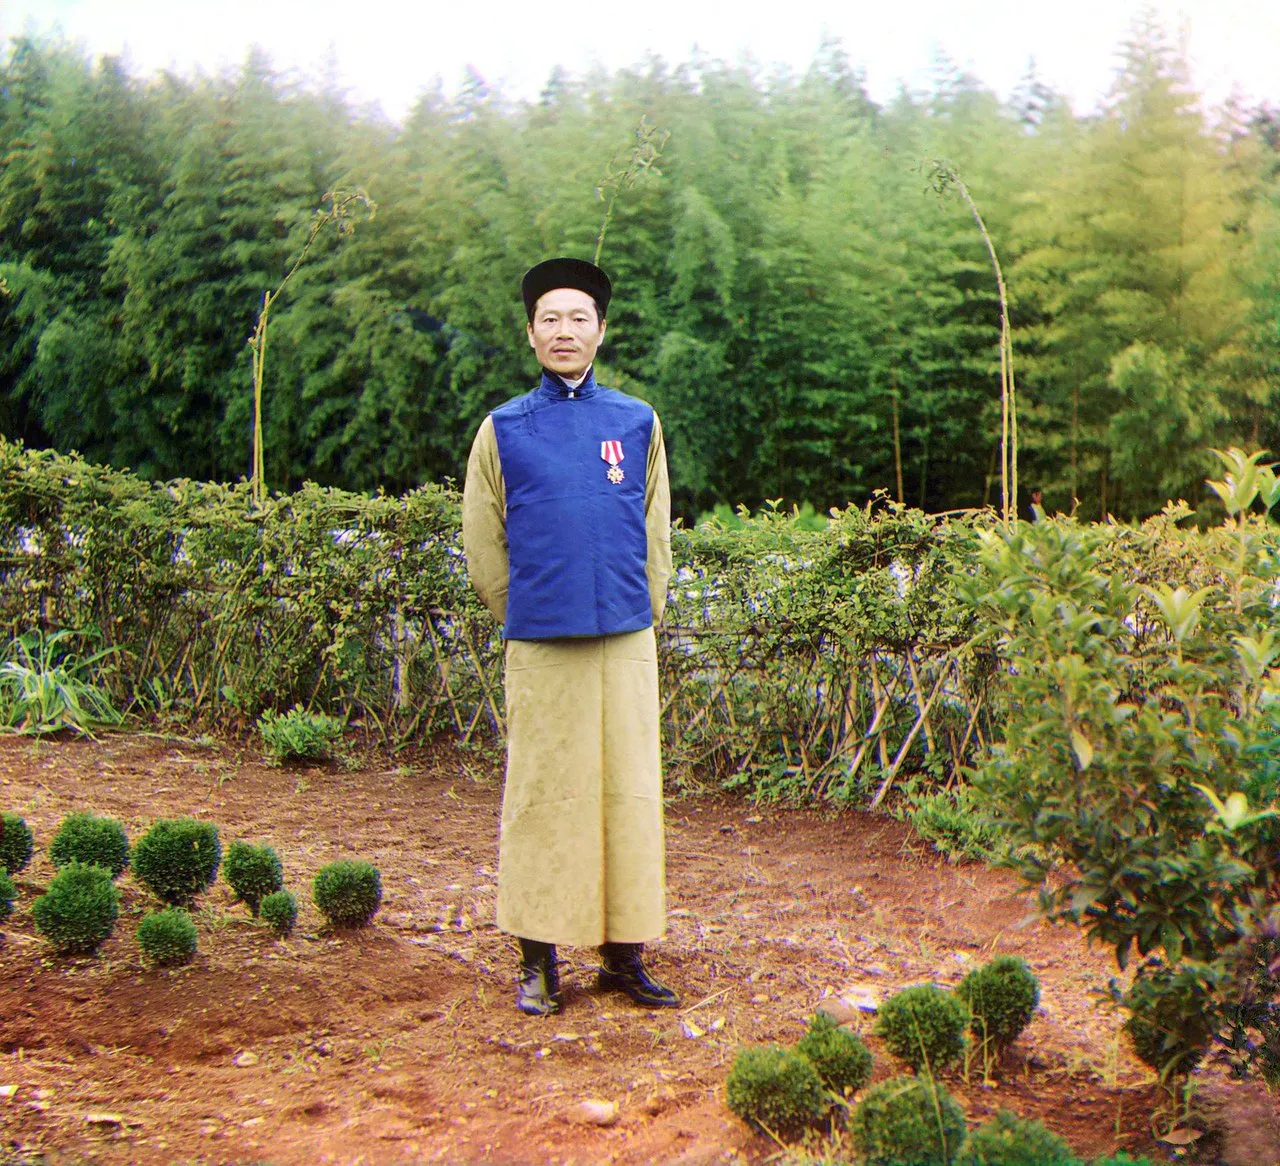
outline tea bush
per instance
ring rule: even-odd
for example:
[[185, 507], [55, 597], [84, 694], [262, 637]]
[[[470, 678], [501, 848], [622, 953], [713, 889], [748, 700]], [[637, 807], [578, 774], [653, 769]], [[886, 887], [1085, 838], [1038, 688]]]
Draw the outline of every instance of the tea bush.
[[268, 707], [286, 708], [300, 701], [331, 714], [359, 715], [374, 732], [401, 737], [453, 729], [460, 737], [502, 722], [500, 697], [501, 643], [496, 627], [470, 590], [458, 551], [459, 496], [432, 483], [397, 496], [356, 494], [308, 483], [293, 493], [271, 495], [255, 506], [248, 482], [147, 481], [130, 472], [0, 439], [0, 551], [6, 562], [6, 586], [0, 589], [0, 638], [38, 625], [54, 611], [63, 626], [102, 628], [103, 644], [142, 669], [114, 668], [100, 677], [116, 707], [135, 706], [240, 731]]
[[362, 860], [339, 860], [322, 868], [314, 878], [313, 893], [316, 906], [332, 925], [342, 927], [356, 927], [368, 924], [376, 912], [381, 901], [381, 875], [374, 866]]
[[946, 1090], [931, 1077], [895, 1077], [880, 1083], [867, 1091], [851, 1117], [850, 1130], [854, 1144], [868, 1166], [953, 1166], [966, 1135], [964, 1113]]
[[956, 1166], [1081, 1166], [1080, 1161], [1061, 1138], [1050, 1131], [1038, 1120], [1021, 1118], [1006, 1110], [1000, 1110], [994, 1118], [970, 1132], [956, 1160]]
[[34, 842], [32, 833], [23, 818], [14, 813], [5, 813], [0, 821], [0, 866], [6, 869], [10, 875], [15, 875], [22, 871], [29, 863], [34, 850]]
[[136, 939], [143, 953], [157, 966], [174, 966], [189, 963], [196, 953], [198, 941], [197, 928], [187, 911], [177, 907], [170, 907], [150, 912], [140, 921], [136, 931]]
[[806, 1032], [796, 1046], [796, 1051], [812, 1063], [826, 1086], [836, 1093], [850, 1093], [858, 1091], [870, 1081], [873, 1067], [873, 1056], [863, 1041], [854, 1033], [840, 1026], [833, 1017], [823, 1012], [817, 1012], [811, 1017]]
[[50, 861], [59, 868], [74, 860], [103, 867], [115, 878], [119, 876], [129, 863], [129, 842], [123, 826], [116, 819], [96, 816], [86, 812], [76, 812], [65, 816], [49, 847]]
[[888, 999], [879, 1011], [874, 1029], [891, 1053], [907, 1063], [914, 1071], [941, 1072], [959, 1060], [963, 1054], [968, 1017], [963, 1005], [955, 996], [932, 985], [919, 985], [905, 989]]
[[248, 906], [253, 916], [257, 917], [262, 900], [283, 887], [283, 871], [281, 861], [273, 848], [266, 844], [254, 845], [237, 840], [230, 843], [223, 865], [223, 875], [238, 899]]
[[284, 888], [266, 896], [262, 901], [260, 909], [261, 917], [280, 938], [290, 935], [296, 923], [298, 912], [297, 901], [293, 893]]
[[266, 710], [258, 720], [258, 730], [267, 752], [277, 764], [287, 761], [323, 759], [329, 757], [332, 746], [342, 738], [343, 724], [342, 719], [321, 713], [305, 711], [299, 704], [281, 714], [274, 710]]
[[86, 954], [94, 952], [112, 933], [118, 914], [119, 892], [108, 872], [100, 866], [83, 864], [73, 860], [54, 876], [45, 892], [33, 902], [32, 911], [35, 926], [61, 952], [68, 954]]
[[[1277, 815], [1277, 760], [1280, 756], [1280, 642], [1275, 631], [1280, 538], [1265, 518], [1250, 512], [1259, 499], [1268, 510], [1280, 502], [1280, 480], [1254, 456], [1228, 451], [1220, 455], [1226, 474], [1212, 485], [1229, 513], [1227, 525], [1188, 538], [1177, 527], [1190, 513], [1181, 503], [1140, 527], [1083, 526], [1069, 519], [1050, 520], [984, 536], [977, 573], [962, 588], [977, 613], [993, 627], [1007, 675], [1000, 704], [1005, 736], [980, 767], [976, 782], [1014, 848], [1023, 877], [1039, 888], [1043, 913], [1080, 926], [1090, 939], [1111, 948], [1122, 970], [1137, 956], [1140, 972], [1121, 998], [1137, 1017], [1131, 1030], [1148, 1054], [1182, 1073], [1216, 1040], [1247, 1051], [1249, 1027], [1261, 1026], [1263, 1042], [1278, 1020], [1266, 1007], [1256, 949], [1274, 929], [1269, 907], [1280, 898], [1280, 819]], [[1156, 1015], [1159, 1050], [1146, 1025]], [[1160, 994], [1175, 998], [1157, 1008]]]
[[[459, 493], [430, 484], [398, 496], [354, 494], [313, 484], [254, 503], [248, 483], [149, 482], [134, 474], [0, 438], [0, 554], [8, 565], [0, 599], [0, 642], [57, 614], [62, 626], [102, 628], [103, 647], [141, 667], [103, 669], [97, 678], [115, 704], [241, 731], [268, 708], [304, 707], [362, 725], [388, 740], [422, 739], [444, 729], [465, 740], [504, 733], [501, 632], [469, 587], [459, 548]], [[676, 569], [659, 649], [667, 762], [673, 781], [732, 783], [763, 796], [857, 802], [928, 760], [943, 768], [972, 761], [977, 741], [993, 733], [984, 692], [993, 675], [990, 656], [967, 651], [975, 616], [958, 598], [955, 581], [970, 570], [986, 516], [938, 518], [878, 496], [813, 523], [774, 507], [740, 520], [736, 531], [716, 522], [672, 532]], [[920, 705], [937, 684], [941, 695], [924, 716]], [[882, 748], [890, 760], [883, 772], [873, 760]]]
[[967, 1007], [971, 1017], [970, 1030], [985, 1057], [1000, 1054], [1014, 1042], [1034, 1016], [1040, 997], [1038, 980], [1022, 959], [1011, 955], [1003, 955], [968, 973], [955, 990], [956, 997]]
[[830, 1102], [818, 1072], [808, 1059], [797, 1052], [775, 1046], [739, 1048], [726, 1083], [727, 1104], [734, 1113], [753, 1126], [766, 1129], [780, 1136], [791, 1137], [820, 1122], [830, 1108]]
[[217, 827], [210, 823], [188, 818], [158, 821], [138, 840], [133, 853], [134, 876], [162, 902], [177, 906], [187, 906], [214, 882], [221, 859], [221, 846]]
[[4, 867], [0, 867], [0, 922], [4, 921], [12, 913], [17, 894], [16, 886]]

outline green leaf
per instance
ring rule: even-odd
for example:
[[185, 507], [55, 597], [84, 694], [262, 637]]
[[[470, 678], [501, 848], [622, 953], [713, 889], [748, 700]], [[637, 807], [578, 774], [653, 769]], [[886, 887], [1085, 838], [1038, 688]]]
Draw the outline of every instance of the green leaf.
[[1071, 731], [1072, 748], [1081, 770], [1087, 770], [1092, 762], [1094, 754], [1093, 746], [1081, 730], [1074, 727]]

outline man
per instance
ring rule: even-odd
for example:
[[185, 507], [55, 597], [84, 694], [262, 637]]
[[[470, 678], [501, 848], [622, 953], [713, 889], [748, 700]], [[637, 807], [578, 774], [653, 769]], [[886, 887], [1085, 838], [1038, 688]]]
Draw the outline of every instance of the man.
[[671, 570], [668, 478], [662, 434], [656, 413], [644, 402], [596, 384], [591, 365], [604, 336], [611, 284], [602, 269], [581, 260], [557, 257], [529, 269], [522, 282], [528, 341], [543, 369], [540, 386], [496, 409], [482, 422], [470, 452], [463, 498], [463, 539], [470, 578], [484, 604], [505, 627], [508, 751], [499, 855], [498, 927], [520, 939], [517, 1007], [527, 1015], [551, 1015], [562, 1007], [555, 944], [600, 946], [598, 982], [650, 1007], [674, 1007], [678, 996], [650, 976], [643, 963], [643, 944], [661, 935], [665, 922], [663, 821], [655, 635]]

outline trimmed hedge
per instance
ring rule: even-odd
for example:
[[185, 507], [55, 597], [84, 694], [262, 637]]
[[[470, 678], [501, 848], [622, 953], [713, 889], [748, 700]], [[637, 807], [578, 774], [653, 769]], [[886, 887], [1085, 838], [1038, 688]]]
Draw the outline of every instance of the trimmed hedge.
[[144, 886], [165, 903], [177, 906], [187, 906], [214, 882], [221, 859], [221, 846], [217, 827], [211, 823], [186, 818], [157, 821], [136, 844], [133, 855], [134, 874]]
[[115, 878], [123, 872], [129, 862], [129, 842], [123, 826], [114, 818], [96, 816], [87, 812], [74, 812], [64, 817], [49, 847], [50, 860], [59, 869], [74, 860], [101, 866]]
[[111, 935], [117, 919], [120, 894], [108, 871], [97, 865], [83, 864], [73, 860], [54, 876], [45, 892], [33, 902], [32, 913], [36, 927], [63, 954], [88, 954], [94, 952]]

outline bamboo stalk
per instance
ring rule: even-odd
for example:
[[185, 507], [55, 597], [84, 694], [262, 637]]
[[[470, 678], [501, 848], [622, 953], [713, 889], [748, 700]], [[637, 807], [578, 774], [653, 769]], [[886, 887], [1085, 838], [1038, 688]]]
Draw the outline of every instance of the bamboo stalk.
[[[879, 678], [875, 654], [872, 652], [870, 665], [871, 669], [873, 698], [879, 703], [879, 692], [884, 688]], [[879, 761], [882, 768], [886, 768], [888, 763], [888, 751], [882, 733], [877, 735], [876, 739]], [[887, 708], [891, 696], [891, 692], [885, 696], [884, 708]], [[893, 681], [894, 688], [897, 684], [898, 677], [894, 676]]]
[[945, 669], [939, 676], [927, 702], [897, 753], [891, 766], [870, 804], [870, 809], [877, 809], [892, 785], [899, 769], [917, 735], [929, 709], [940, 692], [945, 678]]
[[920, 679], [913, 654], [909, 648], [905, 654], [917, 707], [924, 722], [924, 728], [927, 750], [931, 754], [934, 750], [934, 743], [932, 731], [928, 721], [927, 714], [922, 704]]

